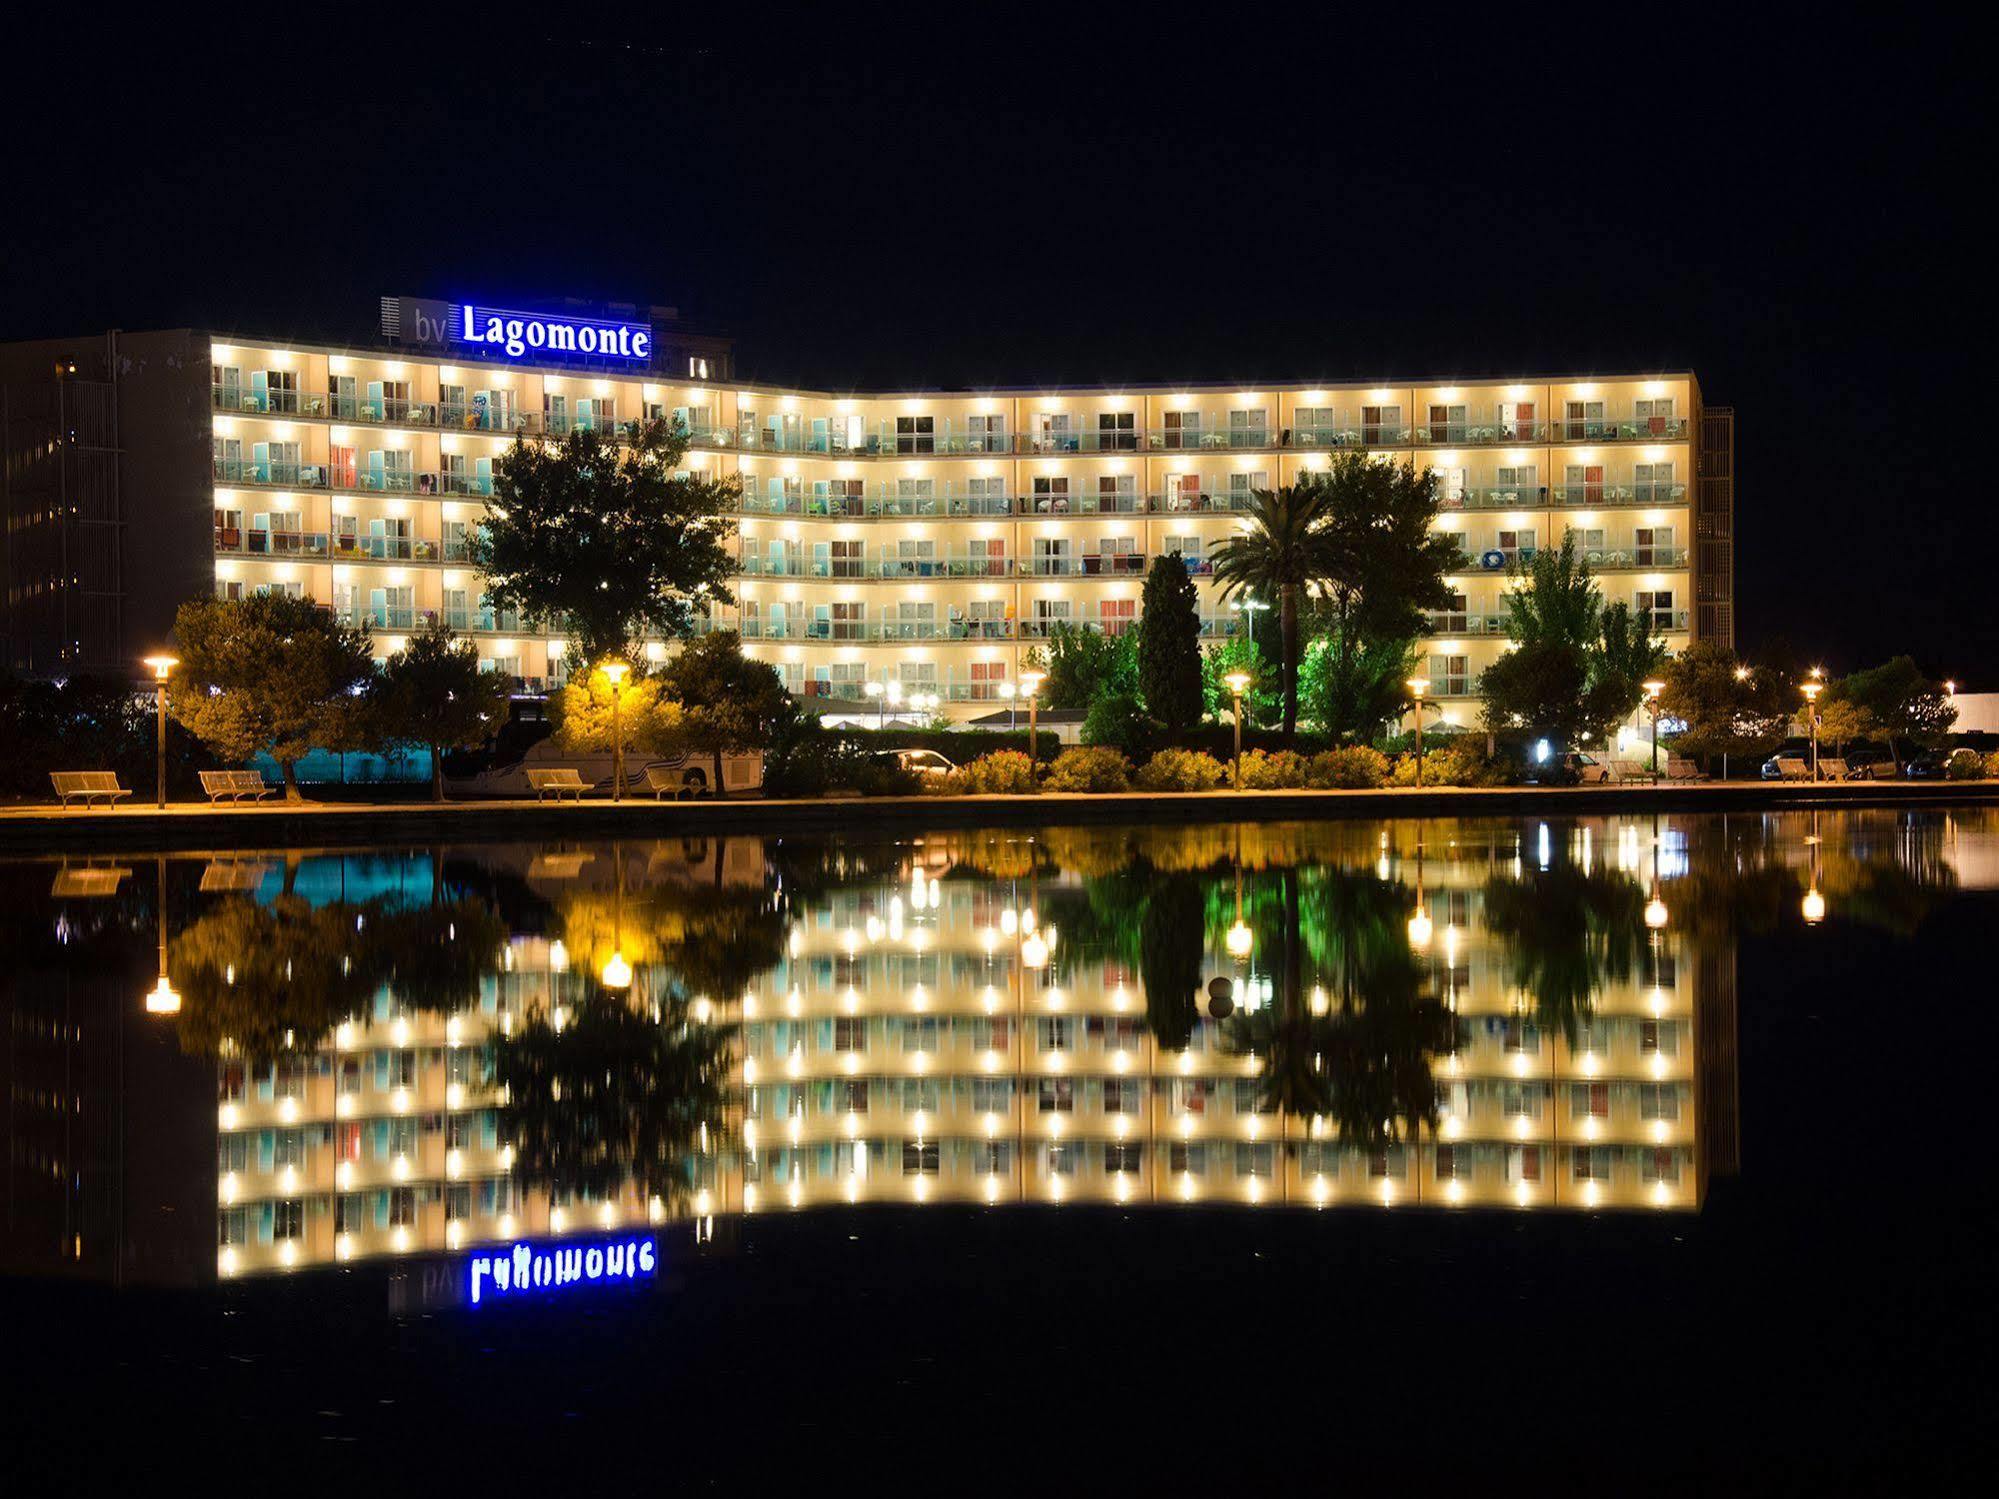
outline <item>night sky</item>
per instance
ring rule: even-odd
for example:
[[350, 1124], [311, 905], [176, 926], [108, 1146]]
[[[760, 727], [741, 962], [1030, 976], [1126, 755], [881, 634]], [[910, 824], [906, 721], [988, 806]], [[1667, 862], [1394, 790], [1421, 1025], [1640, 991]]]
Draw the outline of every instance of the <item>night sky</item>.
[[678, 305], [687, 321], [736, 334], [744, 378], [842, 388], [1696, 371], [1708, 402], [1737, 408], [1738, 642], [1752, 658], [1781, 647], [1843, 671], [1903, 650], [1970, 687], [1999, 688], [1999, 618], [1984, 590], [1999, 532], [1975, 465], [1994, 396], [1969, 368], [1994, 302], [1987, 210], [1990, 124], [1970, 30], [1858, 27], [1819, 7], [1779, 22], [1653, 6], [1641, 24], [1569, 12], [1320, 10], [1133, 11], [1124, 25], [920, 10], [893, 27], [827, 9], [690, 30], [670, 9], [598, 8], [593, 35], [516, 29], [481, 9], [447, 30], [380, 11], [344, 37], [243, 11], [225, 21], [122, 30], [103, 11], [96, 36], [11, 32], [0, 250], [0, 338], [187, 325], [296, 336], [371, 338], [380, 293], [527, 301], [565, 296]]

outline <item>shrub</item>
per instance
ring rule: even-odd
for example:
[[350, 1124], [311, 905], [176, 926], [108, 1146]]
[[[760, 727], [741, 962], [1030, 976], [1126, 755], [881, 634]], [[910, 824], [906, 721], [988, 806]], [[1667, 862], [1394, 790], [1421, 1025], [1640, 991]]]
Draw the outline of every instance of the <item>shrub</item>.
[[1984, 778], [1987, 772], [1983, 759], [1975, 750], [1963, 749], [1953, 753], [1946, 761], [1945, 774], [1947, 779], [1955, 781], [1966, 781]]
[[1251, 789], [1291, 789], [1307, 785], [1307, 760], [1293, 750], [1280, 749], [1273, 751], [1255, 750], [1244, 753], [1241, 762], [1241, 784]]
[[1055, 759], [1049, 771], [1046, 783], [1049, 790], [1071, 792], [1121, 792], [1130, 789], [1131, 766], [1124, 754], [1106, 745], [1064, 749]]
[[1312, 757], [1306, 768], [1306, 784], [1315, 787], [1334, 789], [1359, 789], [1378, 788], [1386, 782], [1390, 772], [1389, 760], [1380, 752], [1368, 746], [1352, 746], [1323, 752]]
[[1033, 794], [1039, 789], [1033, 764], [1024, 752], [1005, 750], [989, 754], [958, 768], [942, 779], [946, 784], [938, 789], [947, 794]]
[[[1482, 743], [1476, 738], [1468, 735], [1456, 740], [1437, 752], [1445, 758], [1447, 784], [1469, 787], [1491, 787], [1515, 784], [1520, 776], [1517, 765], [1505, 756], [1486, 757]], [[1434, 756], [1425, 755], [1425, 779], [1428, 783], [1430, 763]]]
[[1985, 757], [1985, 773], [1988, 778], [1999, 779], [1999, 751], [1993, 751]]
[[[1454, 777], [1461, 768], [1450, 750], [1429, 750], [1422, 756], [1422, 784], [1426, 787], [1458, 784]], [[1397, 787], [1412, 787], [1417, 784], [1416, 757], [1413, 752], [1396, 757], [1388, 783]]]
[[1222, 765], [1212, 757], [1200, 752], [1169, 748], [1158, 752], [1138, 772], [1134, 780], [1139, 789], [1151, 791], [1200, 791], [1214, 789], [1221, 784], [1225, 773]]
[[1133, 758], [1143, 758], [1157, 748], [1164, 734], [1164, 726], [1146, 713], [1142, 702], [1135, 692], [1114, 690], [1101, 693], [1092, 701], [1081, 728], [1081, 742], [1088, 746], [1110, 746]]

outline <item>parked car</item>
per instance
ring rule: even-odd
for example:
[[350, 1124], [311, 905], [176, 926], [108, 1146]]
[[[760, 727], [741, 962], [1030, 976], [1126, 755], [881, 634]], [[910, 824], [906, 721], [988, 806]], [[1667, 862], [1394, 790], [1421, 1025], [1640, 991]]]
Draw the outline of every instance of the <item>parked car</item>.
[[1600, 784], [1611, 780], [1610, 766], [1582, 750], [1552, 753], [1546, 760], [1531, 760], [1525, 768], [1522, 779], [1527, 784], [1550, 786], [1556, 785]]
[[1857, 752], [1847, 756], [1846, 761], [1850, 778], [1858, 780], [1893, 780], [1897, 774], [1897, 768], [1893, 758], [1883, 753], [1869, 752]]
[[1906, 778], [1927, 780], [1942, 779], [1947, 776], [1950, 763], [1960, 757], [1977, 758], [1976, 752], [1967, 748], [1960, 748], [1949, 752], [1931, 751], [1914, 755], [1902, 765], [1902, 773]]
[[904, 769], [925, 777], [941, 777], [956, 769], [954, 763], [937, 751], [924, 748], [904, 748], [875, 751], [877, 758], [894, 760]]

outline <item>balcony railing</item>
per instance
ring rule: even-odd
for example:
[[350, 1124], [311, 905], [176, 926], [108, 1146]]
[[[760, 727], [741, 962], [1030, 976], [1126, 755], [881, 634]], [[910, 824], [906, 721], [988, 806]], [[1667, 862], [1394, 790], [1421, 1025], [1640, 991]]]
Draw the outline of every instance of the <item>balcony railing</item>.
[[[691, 445], [759, 453], [887, 458], [946, 456], [1044, 456], [1149, 452], [1464, 446], [1683, 440], [1691, 434], [1689, 417], [1640, 415], [1632, 407], [1586, 418], [1517, 419], [1502, 408], [1467, 408], [1464, 415], [1431, 420], [1415, 414], [1370, 422], [1361, 411], [1335, 411], [1326, 419], [1286, 426], [1266, 412], [1261, 421], [1238, 422], [1230, 410], [1186, 412], [1179, 427], [1154, 429], [1093, 427], [1013, 433], [955, 429], [946, 418], [929, 433], [898, 432], [892, 419], [837, 431], [838, 422], [814, 429], [809, 419], [779, 426], [695, 424], [686, 428]], [[211, 386], [212, 409], [233, 414], [317, 418], [344, 423], [550, 436], [591, 429], [628, 441], [642, 424], [634, 417], [510, 410], [467, 403], [250, 389], [240, 384]]]

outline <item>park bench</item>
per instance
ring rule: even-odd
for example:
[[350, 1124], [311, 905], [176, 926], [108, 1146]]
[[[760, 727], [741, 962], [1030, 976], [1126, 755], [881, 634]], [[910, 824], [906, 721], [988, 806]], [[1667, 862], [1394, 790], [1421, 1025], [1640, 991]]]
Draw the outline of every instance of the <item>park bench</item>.
[[1801, 758], [1780, 756], [1777, 760], [1780, 779], [1784, 781], [1802, 781], [1810, 779], [1810, 773], [1806, 761]]
[[677, 799], [684, 794], [699, 797], [705, 789], [705, 777], [698, 777], [691, 781], [685, 766], [677, 765], [648, 765], [645, 770], [646, 784], [654, 793], [657, 801], [667, 794], [673, 794]]
[[1845, 780], [1856, 779], [1855, 775], [1843, 757], [1822, 757], [1819, 762], [1820, 776], [1826, 780]]
[[574, 767], [533, 768], [527, 772], [531, 788], [535, 791], [539, 801], [550, 795], [570, 794], [579, 799], [588, 788]]
[[213, 804], [226, 800], [238, 803], [245, 799], [259, 800], [274, 793], [275, 789], [267, 785], [260, 773], [250, 770], [215, 770], [198, 772], [202, 787]]
[[1668, 781], [1697, 781], [1706, 779], [1695, 761], [1686, 757], [1674, 755], [1668, 757], [1664, 779]]
[[74, 800], [81, 800], [87, 810], [100, 800], [110, 805], [132, 793], [120, 785], [114, 772], [103, 771], [50, 772], [54, 789], [64, 807], [68, 807]]
[[1643, 762], [1627, 759], [1618, 759], [1611, 763], [1611, 776], [1614, 781], [1620, 784], [1628, 782], [1651, 781], [1656, 779], [1655, 775]]

